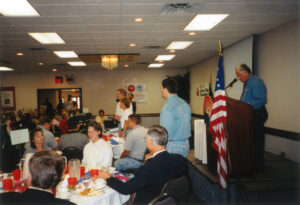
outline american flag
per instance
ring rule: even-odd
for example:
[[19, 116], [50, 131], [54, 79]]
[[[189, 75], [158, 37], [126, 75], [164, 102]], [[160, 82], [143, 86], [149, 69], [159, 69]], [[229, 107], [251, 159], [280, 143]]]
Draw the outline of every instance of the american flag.
[[227, 186], [226, 178], [227, 170], [226, 152], [225, 129], [225, 124], [227, 115], [226, 108], [224, 78], [223, 61], [223, 57], [220, 52], [218, 68], [215, 91], [214, 96], [214, 100], [210, 122], [209, 130], [213, 137], [212, 147], [218, 152], [217, 171], [218, 177], [218, 181], [221, 187], [221, 188], [225, 189]]

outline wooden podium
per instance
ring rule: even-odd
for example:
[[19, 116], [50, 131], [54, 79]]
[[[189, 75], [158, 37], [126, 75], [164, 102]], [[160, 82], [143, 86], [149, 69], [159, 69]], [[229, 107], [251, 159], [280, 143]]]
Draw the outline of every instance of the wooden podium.
[[[248, 177], [252, 176], [255, 172], [255, 142], [253, 129], [253, 125], [254, 111], [253, 107], [245, 103], [226, 97], [227, 111], [226, 133], [227, 135], [227, 158], [228, 176], [229, 178], [234, 177], [246, 176]], [[207, 137], [208, 163], [208, 167], [211, 172], [216, 174], [217, 158], [217, 152], [213, 149], [211, 145], [212, 141], [212, 135], [207, 131]]]

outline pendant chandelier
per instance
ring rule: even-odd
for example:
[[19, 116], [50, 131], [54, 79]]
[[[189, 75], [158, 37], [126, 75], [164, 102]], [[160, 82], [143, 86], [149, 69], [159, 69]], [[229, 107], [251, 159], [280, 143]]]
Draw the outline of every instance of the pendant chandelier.
[[119, 58], [118, 55], [102, 55], [101, 57], [101, 61], [102, 67], [103, 67], [108, 70], [112, 70], [116, 67], [118, 67]]

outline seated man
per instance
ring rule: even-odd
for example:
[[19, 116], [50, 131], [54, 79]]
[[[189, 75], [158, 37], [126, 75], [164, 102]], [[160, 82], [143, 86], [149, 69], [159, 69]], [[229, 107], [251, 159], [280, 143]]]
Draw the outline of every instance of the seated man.
[[146, 150], [145, 138], [147, 130], [142, 126], [140, 125], [140, 121], [141, 119], [139, 115], [131, 114], [128, 118], [128, 128], [132, 129], [127, 136], [125, 140], [125, 145], [124, 150], [120, 157], [121, 158], [117, 160], [114, 165], [118, 171], [133, 169], [139, 168], [142, 164], [144, 158], [144, 154]]
[[[61, 136], [60, 139], [58, 146], [59, 150], [63, 151], [65, 148], [70, 147], [75, 147], [79, 149], [79, 150], [83, 150], [85, 146], [89, 141], [89, 140], [88, 136], [79, 132], [79, 130], [77, 131], [72, 131], [75, 130], [73, 127], [69, 127], [68, 133]], [[78, 127], [82, 124], [78, 123], [76, 127]]]
[[51, 127], [51, 120], [48, 118], [42, 118], [39, 123], [38, 127], [41, 128], [45, 137], [45, 144], [46, 146], [51, 148], [53, 150], [57, 150], [57, 143], [55, 137], [53, 133], [49, 131]]
[[65, 163], [62, 157], [56, 153], [52, 151], [42, 151], [33, 155], [29, 162], [29, 174], [27, 182], [29, 187], [26, 191], [21, 194], [14, 192], [9, 192], [0, 194], [0, 200], [1, 204], [50, 204], [74, 204], [70, 202], [65, 200], [55, 198], [52, 191], [56, 186], [59, 182], [63, 173]]
[[100, 177], [106, 180], [108, 186], [109, 186], [122, 194], [131, 194], [136, 192], [136, 197], [133, 204], [147, 204], [155, 197], [159, 195], [164, 185], [172, 178], [176, 178], [187, 174], [187, 167], [185, 159], [181, 155], [175, 154], [171, 154], [166, 151], [166, 147], [168, 136], [166, 129], [158, 125], [150, 127], [147, 133], [146, 140], [146, 144], [148, 149], [152, 154], [152, 158], [148, 159], [145, 164], [138, 169], [136, 176], [125, 183], [117, 179], [112, 177], [108, 172], [101, 171]]

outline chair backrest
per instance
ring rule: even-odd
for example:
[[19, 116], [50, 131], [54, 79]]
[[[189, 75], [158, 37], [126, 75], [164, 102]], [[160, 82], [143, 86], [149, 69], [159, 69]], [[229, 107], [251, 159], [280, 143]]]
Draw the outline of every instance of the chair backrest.
[[163, 188], [161, 192], [161, 194], [167, 194], [170, 196], [171, 196], [176, 199], [177, 202], [184, 202], [186, 199], [189, 193], [189, 181], [187, 177], [185, 176], [180, 176], [182, 177], [175, 178], [168, 181]]
[[73, 147], [68, 147], [63, 150], [62, 153], [63, 151], [63, 156], [66, 156], [67, 160], [73, 159], [77, 159], [82, 160], [83, 156], [83, 151], [76, 147], [71, 146]]
[[151, 201], [148, 205], [177, 205], [176, 201], [173, 197], [166, 194], [162, 194], [158, 196]]

